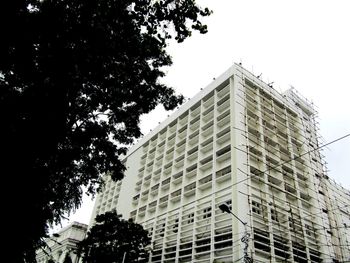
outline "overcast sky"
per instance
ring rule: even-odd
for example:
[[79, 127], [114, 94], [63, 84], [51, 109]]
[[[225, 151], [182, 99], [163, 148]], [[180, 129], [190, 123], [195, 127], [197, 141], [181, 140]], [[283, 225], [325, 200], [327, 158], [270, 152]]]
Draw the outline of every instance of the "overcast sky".
[[[271, 0], [259, 0], [255, 1], [243, 0], [196, 0], [200, 5], [209, 7], [214, 12], [209, 18], [205, 19], [209, 32], [204, 35], [195, 34], [182, 44], [170, 45], [169, 51], [173, 58], [174, 65], [167, 69], [167, 76], [165, 82], [187, 97], [191, 98], [234, 63], [242, 62], [243, 67], [261, 77], [266, 83], [274, 82], [274, 88], [278, 91], [284, 91], [293, 86], [299, 93], [313, 102], [318, 112], [318, 119], [320, 126], [321, 144], [329, 142], [350, 133], [350, 85], [348, 79], [350, 75], [350, 1], [295, 0], [291, 1]], [[328, 175], [342, 185], [350, 190], [350, 175], [346, 166], [350, 161], [350, 136], [323, 149], [323, 153], [328, 164]], [[88, 224], [94, 203], [89, 198], [85, 198], [83, 206], [69, 219]], [[167, 117], [168, 113], [158, 112], [141, 124], [142, 129], [145, 135], [156, 125]]]

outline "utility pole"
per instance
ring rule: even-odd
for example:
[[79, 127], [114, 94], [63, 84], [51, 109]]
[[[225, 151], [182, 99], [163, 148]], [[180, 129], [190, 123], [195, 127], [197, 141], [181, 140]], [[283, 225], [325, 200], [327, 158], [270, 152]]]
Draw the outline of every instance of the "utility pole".
[[244, 222], [234, 214], [232, 212], [229, 207], [225, 204], [220, 204], [219, 207], [222, 212], [225, 212], [234, 216], [237, 220], [243, 224], [244, 228], [244, 235], [241, 239], [241, 241], [244, 245], [243, 252], [243, 262], [246, 263], [253, 263], [253, 261], [251, 257], [250, 258], [248, 254], [249, 240], [250, 235], [247, 231], [247, 222]]
[[123, 257], [122, 263], [126, 262], [125, 261], [126, 252], [124, 252]]

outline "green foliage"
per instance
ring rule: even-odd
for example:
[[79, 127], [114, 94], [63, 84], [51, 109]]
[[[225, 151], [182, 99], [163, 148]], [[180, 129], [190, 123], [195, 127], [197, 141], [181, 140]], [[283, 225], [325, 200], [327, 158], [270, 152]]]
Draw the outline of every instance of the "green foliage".
[[4, 201], [3, 211], [7, 212], [4, 223], [12, 231], [6, 236], [8, 253], [13, 255], [14, 262], [34, 262], [34, 249], [41, 245], [40, 238], [46, 235], [50, 224], [59, 223], [63, 215], [79, 207], [81, 203], [83, 185], [88, 188], [89, 193], [94, 194], [101, 181], [100, 175], [109, 172], [114, 180], [122, 179], [125, 167], [117, 157], [126, 152], [126, 146], [141, 135], [139, 127], [139, 118], [153, 109], [160, 103], [167, 109], [172, 109], [183, 101], [183, 97], [175, 95], [174, 90], [160, 83], [158, 79], [164, 76], [163, 67], [171, 65], [171, 57], [166, 53], [167, 40], [174, 37], [179, 43], [190, 36], [193, 29], [205, 34], [207, 28], [199, 21], [200, 17], [209, 15], [211, 11], [197, 7], [194, 0], [133, 0], [4, 0], [0, 10], [1, 35], [0, 48], [0, 110], [1, 116], [0, 143], [3, 178], [3, 185], [11, 187], [17, 197], [2, 195]]
[[103, 263], [122, 262], [124, 257], [125, 262], [140, 262], [141, 258], [146, 259], [148, 256], [147, 247], [150, 243], [150, 238], [148, 237], [148, 233], [141, 225], [134, 223], [131, 219], [127, 220], [121, 219], [121, 215], [119, 215], [114, 211], [97, 216], [95, 219], [96, 223], [89, 231], [86, 238], [78, 244], [78, 253], [82, 258], [84, 263]]

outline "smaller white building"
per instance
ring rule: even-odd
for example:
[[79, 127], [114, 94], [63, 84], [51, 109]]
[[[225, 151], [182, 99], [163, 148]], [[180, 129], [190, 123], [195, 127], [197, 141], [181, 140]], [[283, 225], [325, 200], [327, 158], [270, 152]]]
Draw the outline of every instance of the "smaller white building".
[[[78, 259], [76, 254], [75, 249], [78, 243], [84, 239], [87, 232], [88, 226], [84, 224], [77, 222], [73, 222], [73, 223], [62, 229], [57, 233], [58, 235], [57, 237], [53, 236], [45, 240], [48, 246], [47, 248], [38, 250], [37, 253], [36, 259], [38, 263], [46, 263], [52, 260], [56, 263], [63, 263], [66, 258], [67, 262], [77, 263]], [[70, 257], [70, 262], [68, 258], [65, 257]]]

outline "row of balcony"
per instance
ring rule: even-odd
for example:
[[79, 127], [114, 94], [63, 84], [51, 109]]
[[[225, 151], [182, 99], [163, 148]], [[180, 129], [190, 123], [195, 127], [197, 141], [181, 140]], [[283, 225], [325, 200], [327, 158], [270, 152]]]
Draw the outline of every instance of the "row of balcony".
[[[196, 129], [197, 121], [200, 119], [201, 105], [199, 102], [186, 112], [176, 120], [171, 123], [168, 127], [164, 129], [158, 134], [151, 138], [147, 145], [144, 146], [144, 153], [146, 153], [150, 150], [148, 148], [152, 149], [159, 144], [168, 137], [172, 137], [176, 130], [178, 130], [180, 135], [182, 131], [184, 131], [183, 127], [189, 123], [192, 129]], [[226, 109], [229, 107], [229, 100], [230, 96], [229, 91], [229, 85], [225, 88], [217, 93], [217, 100], [216, 104], [218, 113], [222, 113]], [[214, 93], [210, 93], [203, 101], [203, 108], [202, 119], [206, 122], [213, 117], [214, 103]]]
[[[148, 166], [146, 169], [146, 175], [142, 178], [144, 174], [144, 167], [139, 169], [139, 180], [136, 185], [137, 190], [141, 190], [141, 185], [149, 186], [153, 178], [153, 182], [158, 182], [161, 176], [168, 177], [172, 173], [177, 173], [183, 171], [183, 167], [188, 167], [184, 169], [186, 171], [189, 178], [195, 175], [197, 171], [197, 165], [201, 172], [205, 172], [213, 167], [213, 155], [209, 155], [213, 148], [213, 143], [212, 138], [210, 138], [201, 144], [200, 151], [198, 146], [196, 146], [187, 151], [187, 157], [185, 160], [185, 154], [183, 154], [178, 157], [173, 161], [170, 161], [163, 166], [165, 167], [155, 167], [151, 161], [150, 165], [150, 169]], [[217, 140], [216, 144], [222, 146], [215, 154], [215, 160], [217, 164], [222, 164], [231, 158], [230, 135], [229, 130], [227, 129], [221, 133], [217, 135], [221, 136]], [[197, 162], [199, 156], [202, 156], [200, 161]], [[155, 171], [152, 170], [154, 166]]]
[[[176, 203], [180, 201], [181, 199], [186, 198], [194, 197], [196, 194], [200, 195], [208, 190], [212, 188], [212, 174], [198, 180], [187, 185], [183, 188], [178, 189], [160, 198], [158, 203], [156, 200], [149, 203], [148, 206], [147, 211], [151, 213], [155, 211], [157, 204], [159, 208], [163, 208], [168, 206], [168, 202]], [[159, 189], [159, 184], [143, 192], [134, 196], [132, 201], [133, 205], [137, 206], [140, 200], [146, 202], [153, 199], [152, 197], [156, 196], [162, 192], [166, 192], [170, 187], [170, 182], [163, 184]], [[223, 183], [224, 181], [231, 180], [231, 172], [220, 172], [217, 176], [216, 183], [219, 184]], [[145, 215], [146, 210], [146, 206], [139, 209], [139, 215]]]
[[[197, 145], [199, 141], [200, 132], [196, 132], [191, 135], [187, 144], [185, 139], [182, 140], [175, 145], [169, 148], [164, 152], [165, 148], [163, 148], [163, 152], [156, 154], [158, 155], [152, 154], [151, 158], [146, 165], [145, 159], [141, 159], [141, 165], [143, 165], [139, 170], [139, 175], [141, 176], [145, 173], [151, 173], [153, 169], [161, 168], [163, 162], [167, 160], [172, 161], [174, 157], [179, 156], [174, 160], [180, 161], [178, 158], [185, 154], [186, 147], [188, 148], [187, 155], [190, 161], [194, 160], [196, 156], [194, 151], [198, 150]], [[208, 136], [213, 134], [212, 125], [202, 132], [202, 140], [200, 152], [204, 154], [212, 149], [213, 144], [209, 144], [213, 141], [213, 136]], [[230, 142], [230, 128], [227, 123], [222, 129], [218, 130], [216, 137], [216, 142], [217, 146], [219, 146]], [[210, 134], [204, 134], [209, 130], [210, 130]], [[228, 116], [224, 117], [227, 118]]]

